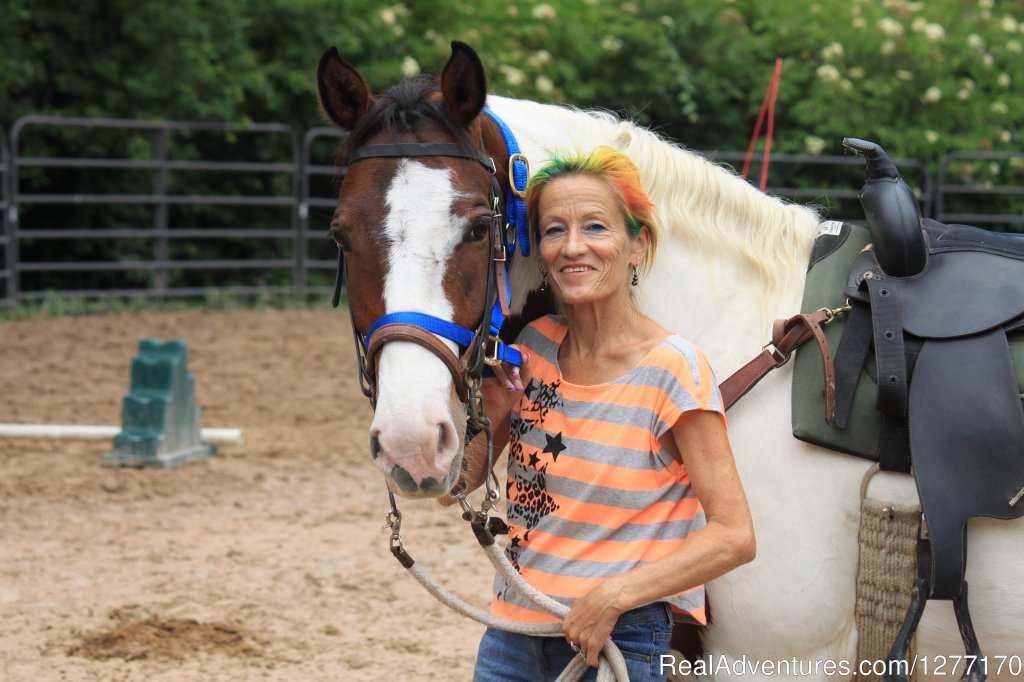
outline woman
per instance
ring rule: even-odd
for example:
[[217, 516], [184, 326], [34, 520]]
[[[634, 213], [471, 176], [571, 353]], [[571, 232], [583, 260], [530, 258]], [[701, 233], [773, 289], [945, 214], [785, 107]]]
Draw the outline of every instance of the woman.
[[[536, 320], [516, 340], [526, 359], [523, 367], [488, 383], [484, 402], [492, 420], [496, 452], [508, 442], [508, 558], [532, 586], [572, 607], [563, 624], [566, 639], [523, 636], [489, 629], [481, 641], [474, 680], [555, 680], [577, 651], [594, 667], [609, 635], [624, 653], [632, 681], [663, 678], [660, 656], [668, 654], [673, 619], [705, 623], [703, 584], [754, 558], [755, 543], [749, 510], [728, 443], [721, 398], [710, 367], [700, 350], [645, 316], [632, 302], [631, 292], [655, 251], [657, 233], [653, 205], [640, 186], [638, 170], [624, 154], [604, 147], [589, 154], [558, 157], [531, 179], [526, 200], [543, 279], [562, 313]], [[533, 607], [497, 577], [492, 614], [523, 622], [553, 622], [555, 618]], [[479, 457], [471, 460], [470, 487], [484, 480]]]

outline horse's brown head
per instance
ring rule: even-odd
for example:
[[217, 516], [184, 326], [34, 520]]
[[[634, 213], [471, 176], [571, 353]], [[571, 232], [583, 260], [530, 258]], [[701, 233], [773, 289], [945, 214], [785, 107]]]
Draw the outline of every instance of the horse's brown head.
[[[479, 58], [468, 46], [453, 42], [451, 56], [440, 79], [424, 76], [408, 79], [375, 98], [364, 78], [331, 47], [321, 58], [317, 74], [320, 104], [325, 115], [348, 134], [345, 151], [349, 162], [330, 229], [347, 263], [348, 293], [355, 329], [365, 336], [377, 320], [400, 311], [429, 315], [473, 331], [480, 325], [485, 313], [496, 187], [507, 187], [506, 152], [500, 131], [481, 114], [486, 100], [486, 78]], [[370, 340], [365, 369], [374, 393], [375, 409], [371, 430], [371, 455], [395, 492], [411, 497], [434, 497], [447, 493], [459, 473], [466, 417], [453, 358], [465, 367], [468, 354], [451, 341], [405, 329], [402, 333]]]

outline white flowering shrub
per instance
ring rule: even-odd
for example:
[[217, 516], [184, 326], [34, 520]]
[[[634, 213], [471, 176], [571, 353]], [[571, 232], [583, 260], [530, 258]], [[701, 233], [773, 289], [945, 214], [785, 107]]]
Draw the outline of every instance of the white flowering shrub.
[[746, 91], [737, 103], [747, 119], [734, 121], [738, 130], [717, 146], [741, 147], [777, 55], [785, 60], [777, 105], [776, 149], [803, 153], [808, 136], [826, 140], [825, 153], [839, 153], [842, 136], [853, 135], [880, 141], [892, 154], [933, 162], [952, 150], [1009, 151], [1024, 149], [1024, 88], [1017, 87], [1024, 75], [1021, 43], [1024, 39], [1024, 5], [973, 0], [932, 0], [928, 2], [847, 0], [793, 0], [771, 4], [753, 0], [710, 3], [687, 0], [677, 16], [677, 25], [699, 5], [717, 6], [691, 25], [691, 34], [703, 36], [708, 49], [706, 58], [697, 50], [687, 51], [687, 64], [701, 72], [695, 97], [701, 109], [713, 79], [730, 82], [729, 89]]
[[[449, 56], [451, 39], [466, 41], [480, 52], [493, 93], [614, 110], [696, 149], [745, 150], [777, 56], [785, 60], [776, 108], [774, 151], [837, 154], [844, 135], [878, 140], [893, 156], [919, 159], [932, 164], [952, 150], [1009, 151], [1024, 149], [1024, 5], [1018, 0], [784, 0], [525, 0], [516, 4], [470, 0], [267, 0], [261, 3], [225, 0], [169, 5], [159, 0], [109, 0], [115, 24], [83, 5], [60, 9], [30, 0], [7, 0], [4, 46], [0, 58], [0, 126], [8, 128], [24, 114], [186, 119], [284, 121], [300, 129], [318, 124], [313, 73], [320, 51], [333, 44], [379, 90], [416, 72], [438, 73]], [[962, 164], [973, 180], [1021, 183], [1020, 168], [1003, 167], [995, 178], [988, 163]], [[791, 185], [800, 179], [790, 178], [772, 168], [772, 182]], [[848, 176], [834, 182], [849, 190]]]

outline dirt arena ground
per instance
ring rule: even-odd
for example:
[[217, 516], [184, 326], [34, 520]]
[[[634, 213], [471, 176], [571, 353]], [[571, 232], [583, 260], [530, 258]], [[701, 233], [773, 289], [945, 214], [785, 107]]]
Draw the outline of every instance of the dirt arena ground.
[[[340, 311], [299, 309], [94, 315], [0, 322], [0, 423], [119, 424], [121, 399], [129, 388], [129, 365], [141, 338], [185, 338], [204, 426], [242, 428], [245, 444], [221, 446], [218, 456], [176, 469], [111, 468], [100, 465], [109, 441], [0, 440], [0, 681], [75, 681], [432, 680], [469, 679], [482, 626], [452, 614], [426, 594], [388, 552], [388, 533], [381, 529], [387, 502], [383, 480], [370, 463], [366, 447], [370, 410], [357, 385], [347, 315]], [[461, 596], [483, 607], [489, 599], [491, 572], [457, 513], [430, 502], [406, 503], [405, 538], [411, 553]]]

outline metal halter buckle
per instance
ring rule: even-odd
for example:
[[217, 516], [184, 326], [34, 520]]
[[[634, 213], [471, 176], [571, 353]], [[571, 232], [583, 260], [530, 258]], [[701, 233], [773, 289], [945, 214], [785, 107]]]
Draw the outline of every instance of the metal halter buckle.
[[499, 351], [501, 342], [499, 338], [492, 335], [488, 335], [485, 341], [484, 354], [484, 363], [491, 366], [495, 366], [500, 365], [502, 361], [499, 355]]
[[525, 192], [516, 187], [514, 172], [514, 164], [517, 160], [521, 162], [526, 166], [527, 174], [529, 178], [529, 163], [527, 157], [520, 153], [510, 155], [508, 163], [509, 187], [513, 195], [521, 199], [525, 198]]

